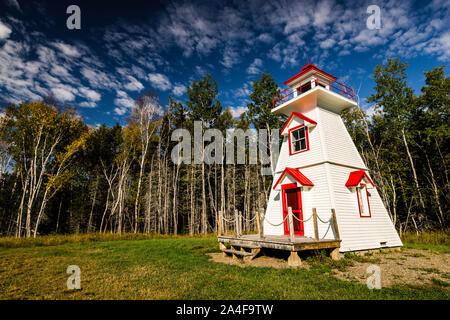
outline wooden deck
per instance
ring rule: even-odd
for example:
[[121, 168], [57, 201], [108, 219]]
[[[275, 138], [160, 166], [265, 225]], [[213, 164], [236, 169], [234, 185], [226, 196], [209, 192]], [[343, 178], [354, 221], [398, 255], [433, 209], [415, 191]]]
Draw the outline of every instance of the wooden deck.
[[266, 235], [261, 239], [259, 235], [255, 234], [253, 235], [243, 235], [239, 236], [233, 235], [222, 235], [218, 236], [218, 242], [222, 244], [228, 244], [232, 246], [252, 248], [266, 248], [290, 251], [291, 252], [295, 252], [305, 250], [311, 250], [333, 248], [339, 248], [341, 240], [326, 239], [318, 240], [312, 238], [295, 236], [293, 243], [289, 236], [280, 236]]

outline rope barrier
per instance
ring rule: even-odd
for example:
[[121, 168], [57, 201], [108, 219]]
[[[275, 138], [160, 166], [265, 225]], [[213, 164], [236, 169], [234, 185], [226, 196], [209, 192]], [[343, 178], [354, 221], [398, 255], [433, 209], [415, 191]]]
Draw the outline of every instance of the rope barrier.
[[230, 223], [235, 221], [235, 219], [231, 218], [233, 219], [226, 219], [226, 218], [222, 216], [222, 219], [226, 222]]
[[295, 219], [300, 222], [306, 222], [310, 220], [313, 216], [312, 214], [308, 219], [302, 220], [301, 220], [294, 215], [293, 214], [294, 219]]
[[[264, 211], [259, 214], [262, 216], [262, 220], [273, 226], [279, 226], [283, 224], [289, 216], [290, 215], [286, 215], [286, 216], [281, 222], [276, 224], [269, 221], [266, 217], [266, 213]], [[333, 216], [329, 216], [331, 217], [329, 219], [325, 221], [321, 219], [319, 215], [316, 214], [317, 219], [321, 222], [325, 224], [326, 224], [330, 223], [322, 239], [326, 236], [329, 231], [331, 227], [331, 223]], [[294, 219], [300, 222], [304, 223], [310, 220], [314, 215], [312, 214], [308, 219], [304, 219], [302, 220], [298, 218], [294, 215], [292, 215]], [[227, 219], [223, 216], [222, 217], [222, 218], [225, 222], [230, 223], [235, 223], [235, 218]], [[259, 216], [255, 215], [252, 219], [248, 219], [243, 216], [244, 215], [239, 215], [246, 221], [247, 221], [251, 222], [257, 218]]]
[[243, 216], [242, 216], [245, 221], [249, 221], [250, 222], [256, 219], [257, 218], [256, 214], [252, 219], [248, 219]]
[[267, 223], [268, 223], [273, 226], [279, 226], [285, 222], [288, 217], [288, 215], [286, 215], [286, 216], [282, 221], [282, 222], [278, 224], [274, 224], [267, 220], [265, 216], [264, 219]]
[[321, 240], [325, 239], [325, 238], [330, 230], [331, 226], [331, 222], [328, 226], [328, 227], [325, 233], [321, 239]]
[[326, 224], [327, 223], [331, 222], [332, 218], [332, 215], [327, 221], [323, 221], [319, 216], [318, 214], [317, 217], [320, 222], [321, 220], [321, 222]]

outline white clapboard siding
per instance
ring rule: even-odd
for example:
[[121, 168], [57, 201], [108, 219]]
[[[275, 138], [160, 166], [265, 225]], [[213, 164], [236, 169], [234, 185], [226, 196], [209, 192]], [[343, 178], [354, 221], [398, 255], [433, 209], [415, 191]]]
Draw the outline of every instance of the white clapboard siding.
[[[306, 187], [302, 187], [301, 195], [302, 199], [303, 216], [303, 220], [310, 218], [312, 214], [312, 208], [316, 208], [318, 214], [322, 220], [329, 220], [331, 213], [330, 188], [329, 184], [328, 186], [324, 163], [314, 166], [301, 169], [301, 172], [314, 183], [314, 187], [310, 188]], [[266, 219], [264, 223], [264, 232], [269, 235], [284, 235], [283, 225], [279, 226], [272, 226], [267, 220], [274, 224], [280, 223], [283, 219], [281, 191], [272, 189], [269, 200], [268, 207], [266, 211]], [[330, 225], [318, 222], [319, 238], [330, 239], [335, 239], [334, 229]], [[314, 237], [313, 219], [310, 219], [304, 223], [305, 236]], [[279, 173], [274, 178], [274, 182], [278, 181]]]
[[371, 217], [360, 217], [356, 193], [354, 188], [346, 188], [345, 184], [350, 173], [354, 169], [336, 165], [330, 165], [331, 180], [332, 184], [335, 202], [335, 207], [339, 230], [342, 240], [341, 247], [341, 251], [348, 251], [381, 248], [380, 242], [386, 242], [386, 247], [394, 247], [403, 245], [394, 227], [378, 193], [376, 188], [370, 188], [369, 192], [371, 195], [369, 199]]
[[[320, 131], [317, 126], [315, 127], [308, 127], [309, 145], [310, 150], [302, 152], [296, 154], [290, 155], [289, 150], [289, 141], [287, 136], [284, 137], [277, 164], [276, 168], [276, 172], [281, 172], [287, 167], [298, 168], [300, 163], [302, 167], [306, 166], [316, 164], [325, 160], [325, 159], [321, 145]], [[317, 107], [311, 111], [304, 114], [313, 120], [317, 121]], [[294, 118], [295, 123], [303, 123], [303, 120]]]
[[326, 151], [325, 160], [335, 163], [351, 166], [362, 169], [367, 169], [343, 122], [340, 115], [322, 108], [316, 108], [318, 115], [317, 120], [318, 124], [317, 126], [320, 130]]

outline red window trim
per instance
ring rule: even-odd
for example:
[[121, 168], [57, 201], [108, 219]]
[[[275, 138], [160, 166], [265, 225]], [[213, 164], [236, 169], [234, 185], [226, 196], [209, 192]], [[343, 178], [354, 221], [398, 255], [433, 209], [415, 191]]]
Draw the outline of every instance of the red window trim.
[[[299, 210], [299, 219], [303, 221], [303, 209], [302, 204], [301, 187], [298, 187], [296, 183], [291, 183], [287, 184], [281, 185], [282, 196], [283, 220], [286, 218], [287, 206], [286, 208], [287, 201], [285, 191], [287, 189], [298, 189], [297, 191], [297, 195]], [[289, 228], [288, 224], [289, 222], [287, 218], [283, 223], [284, 235], [289, 235]], [[304, 236], [304, 223], [300, 220], [301, 228], [302, 231], [295, 231], [294, 229], [294, 235], [300, 236]]]
[[[294, 155], [300, 153], [310, 150], [309, 139], [308, 127], [303, 124], [300, 125], [293, 128], [289, 129], [288, 133], [289, 147], [289, 153], [290, 155]], [[301, 128], [301, 127], [305, 127], [306, 146], [307, 146], [305, 150], [298, 151], [296, 152], [292, 152], [291, 135], [291, 131]]]
[[361, 184], [362, 187], [363, 185], [366, 192], [367, 201], [368, 207], [369, 215], [362, 216], [361, 213], [361, 207], [359, 199], [359, 189], [358, 187], [354, 188], [356, 189], [356, 193], [358, 204], [358, 206], [359, 214], [361, 218], [371, 218], [371, 211], [369, 199], [367, 185], [365, 184]]

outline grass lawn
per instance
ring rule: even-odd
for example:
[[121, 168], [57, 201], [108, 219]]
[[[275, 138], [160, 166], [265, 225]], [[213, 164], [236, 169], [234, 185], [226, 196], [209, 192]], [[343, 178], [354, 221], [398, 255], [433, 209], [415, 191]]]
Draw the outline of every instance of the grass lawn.
[[[14, 240], [0, 240], [0, 299], [450, 299], [449, 288], [437, 282], [419, 287], [400, 286], [378, 290], [369, 290], [365, 285], [336, 279], [331, 275], [332, 263], [315, 264], [311, 269], [276, 269], [264, 267], [242, 267], [212, 262], [206, 254], [212, 252], [219, 252], [217, 240], [214, 236], [204, 237], [167, 237], [139, 240], [81, 241], [71, 242], [58, 235], [59, 240], [49, 244], [42, 240], [28, 240], [22, 243], [20, 247], [14, 247]], [[68, 276], [66, 270], [69, 265], [78, 265], [81, 270], [81, 290], [67, 290], [66, 283]]]

